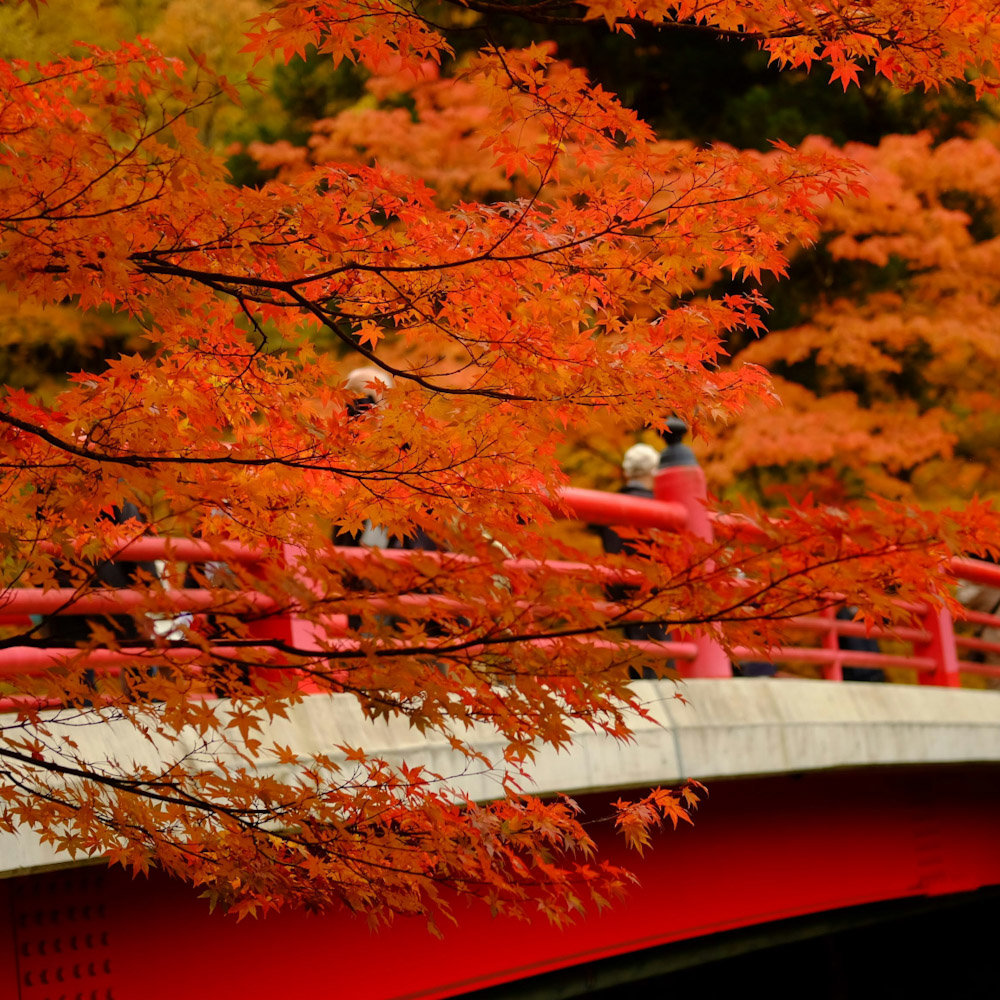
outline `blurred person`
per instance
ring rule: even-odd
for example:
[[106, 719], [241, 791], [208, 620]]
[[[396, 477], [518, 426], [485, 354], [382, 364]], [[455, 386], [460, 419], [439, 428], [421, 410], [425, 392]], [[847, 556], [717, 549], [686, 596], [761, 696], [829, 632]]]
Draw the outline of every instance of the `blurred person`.
[[[880, 647], [877, 639], [869, 637], [851, 636], [839, 634], [838, 639], [838, 649], [846, 651], [869, 652], [880, 653]], [[881, 668], [845, 666], [842, 669], [843, 680], [859, 682], [885, 682], [885, 673]], [[851, 606], [841, 606], [836, 613], [836, 619], [844, 621], [853, 621], [858, 612], [858, 608]]]
[[[660, 453], [649, 445], [640, 443], [630, 447], [623, 455], [621, 469], [625, 481], [618, 493], [648, 499], [654, 499], [654, 478], [659, 466]], [[669, 633], [665, 625], [655, 623], [626, 622], [623, 626], [626, 639], [645, 641], [669, 641]], [[635, 547], [624, 541], [611, 526], [597, 526], [605, 553], [635, 555]], [[608, 600], [614, 603], [627, 603], [637, 589], [632, 585], [612, 582], [605, 587], [605, 594]], [[649, 667], [644, 667], [641, 674], [632, 668], [628, 670], [632, 678], [654, 679], [659, 675]], [[667, 660], [667, 668], [673, 668], [673, 660]]]
[[[956, 599], [968, 610], [993, 615], [1000, 615], [1000, 588], [987, 584], [970, 581], [962, 581], [956, 591]], [[1000, 654], [983, 650], [967, 650], [961, 654], [969, 661], [994, 666], [1000, 665]], [[971, 634], [975, 638], [992, 643], [1000, 643], [1000, 625], [991, 625], [983, 624], [975, 627]], [[967, 557], [987, 563], [996, 564], [996, 558], [989, 554], [974, 554]], [[993, 689], [1000, 688], [1000, 678], [983, 676], [985, 686]]]

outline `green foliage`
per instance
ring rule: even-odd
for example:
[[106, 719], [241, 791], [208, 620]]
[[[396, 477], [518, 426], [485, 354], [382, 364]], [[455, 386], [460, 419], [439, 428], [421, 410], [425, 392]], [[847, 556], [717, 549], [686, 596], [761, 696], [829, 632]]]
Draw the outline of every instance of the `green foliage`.
[[284, 141], [299, 147], [307, 143], [315, 122], [353, 105], [364, 97], [363, 84], [367, 74], [357, 66], [346, 61], [335, 67], [328, 57], [320, 56], [312, 49], [303, 57], [297, 56], [275, 67], [271, 79], [271, 110], [267, 117], [244, 115], [233, 125], [230, 136], [234, 146], [226, 165], [236, 186], [258, 186], [274, 174], [273, 170], [263, 169], [246, 150], [251, 143], [259, 141], [269, 144]]

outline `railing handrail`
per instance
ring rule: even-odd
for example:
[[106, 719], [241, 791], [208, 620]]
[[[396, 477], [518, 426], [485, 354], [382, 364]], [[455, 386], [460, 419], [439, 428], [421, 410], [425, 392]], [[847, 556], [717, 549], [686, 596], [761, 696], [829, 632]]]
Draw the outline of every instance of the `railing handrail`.
[[[1000, 666], [958, 658], [961, 650], [1000, 655], [1000, 643], [979, 637], [955, 634], [949, 614], [921, 605], [908, 605], [924, 618], [920, 626], [879, 627], [835, 617], [831, 609], [819, 615], [803, 615], [789, 620], [788, 626], [819, 638], [823, 646], [784, 646], [770, 649], [764, 659], [774, 663], [794, 662], [820, 664], [827, 679], [840, 680], [843, 667], [903, 667], [916, 671], [921, 682], [956, 686], [961, 672], [1000, 676]], [[567, 517], [592, 524], [641, 529], [680, 530], [690, 523], [692, 504], [568, 487], [546, 504], [557, 517]], [[70, 589], [21, 589], [9, 591], [0, 602], [0, 620], [29, 615], [129, 613], [164, 595], [164, 587], [104, 590], [82, 594]], [[131, 561], [175, 560], [192, 564], [223, 560], [247, 566], [287, 557], [295, 547], [254, 548], [245, 544], [145, 535], [119, 547], [113, 558]], [[509, 570], [546, 568], [602, 581], [642, 582], [642, 569], [611, 571], [585, 563], [512, 559], [503, 561]], [[711, 640], [695, 642], [639, 642], [635, 645], [688, 664], [681, 672], [691, 676], [719, 676], [718, 667], [703, 675], [699, 662]], [[233, 590], [227, 596], [225, 613], [243, 612], [263, 616], [295, 615], [294, 607], [282, 607], [271, 596], [252, 590]], [[0, 651], [0, 674], [10, 674], [15, 660], [30, 673], [32, 667], [64, 662], [77, 654], [76, 649], [60, 649]], [[954, 579], [1000, 588], [1000, 566], [984, 561], [954, 556], [947, 567]], [[218, 609], [219, 595], [209, 589], [170, 590], [170, 611], [198, 613]], [[841, 637], [884, 639], [912, 644], [912, 654], [838, 648]], [[349, 548], [334, 549], [345, 560], [380, 558], [390, 561], [408, 560], [415, 554], [406, 550]], [[709, 516], [709, 523], [738, 531], [761, 532], [748, 519], [726, 515]], [[1000, 615], [970, 610], [964, 617], [971, 624], [1000, 629]], [[420, 551], [420, 558], [461, 563], [474, 558], [448, 552]], [[761, 660], [761, 652], [739, 647], [732, 652], [735, 661]], [[414, 609], [434, 606], [434, 595], [412, 595]], [[97, 650], [93, 656], [117, 663], [129, 654]], [[347, 625], [343, 614], [326, 616], [327, 625]], [[620, 610], [609, 604], [608, 613]]]

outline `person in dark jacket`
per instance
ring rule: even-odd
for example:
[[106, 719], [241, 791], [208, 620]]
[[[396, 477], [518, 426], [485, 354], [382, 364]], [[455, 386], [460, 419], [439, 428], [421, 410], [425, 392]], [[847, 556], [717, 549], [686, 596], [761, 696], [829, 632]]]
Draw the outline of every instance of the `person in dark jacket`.
[[[364, 366], [351, 371], [345, 380], [344, 389], [353, 395], [346, 407], [347, 419], [352, 422], [362, 419], [384, 404], [386, 392], [394, 387], [393, 377], [375, 366]], [[363, 530], [352, 532], [334, 529], [333, 543], [340, 547], [359, 547], [382, 548], [391, 547], [389, 538], [384, 529], [367, 521]]]
[[[622, 471], [625, 481], [618, 493], [649, 499], [654, 499], [654, 476], [659, 464], [659, 453], [647, 444], [636, 444], [629, 448], [623, 456]], [[669, 641], [669, 633], [664, 625], [629, 622], [624, 625], [624, 634], [627, 639], [645, 641]], [[635, 555], [635, 549], [610, 526], [598, 526], [597, 530], [601, 538], [604, 551], [609, 554]], [[605, 592], [608, 601], [619, 603], [628, 601], [636, 588], [620, 583], [606, 585]], [[655, 679], [656, 673], [646, 666], [640, 676], [646, 679]], [[630, 668], [630, 676], [638, 678], [640, 674]], [[668, 661], [668, 668], [673, 666], [672, 661]]]
[[[871, 652], [879, 653], [880, 649], [878, 641], [873, 638], [857, 636], [838, 635], [838, 649], [846, 651]], [[842, 672], [844, 681], [885, 682], [885, 675], [880, 668], [844, 666]], [[853, 621], [858, 611], [857, 607], [841, 606], [836, 613], [836, 619], [844, 621]]]
[[[643, 444], [636, 444], [628, 449], [623, 457], [622, 470], [625, 482], [618, 492], [627, 495], [650, 499], [654, 498], [654, 477], [659, 461], [659, 454], [653, 447]], [[634, 554], [634, 550], [609, 526], [597, 526], [597, 531], [602, 540], [604, 551], [609, 554]]]
[[[348, 420], [352, 422], [365, 419], [385, 403], [386, 393], [394, 387], [393, 377], [376, 366], [366, 366], [350, 371], [343, 387], [353, 395], [346, 409]], [[419, 526], [406, 536], [390, 536], [384, 527], [367, 520], [362, 530], [353, 532], [334, 530], [333, 543], [339, 547], [436, 551], [440, 546]], [[344, 576], [345, 590], [353, 590], [363, 593], [369, 589], [367, 581], [353, 573]], [[440, 624], [429, 619], [424, 624], [428, 635], [436, 637], [444, 634]], [[361, 615], [348, 614], [348, 628], [357, 630], [361, 625]], [[387, 620], [396, 626], [405, 620], [397, 616], [388, 616]]]
[[[137, 583], [141, 571], [146, 580], [154, 580], [158, 576], [155, 562], [116, 561], [105, 560], [94, 566], [94, 583], [98, 586], [115, 589], [129, 589]], [[90, 638], [90, 620], [82, 615], [60, 615], [51, 617], [45, 622], [45, 631], [48, 637], [70, 646]], [[100, 618], [104, 624], [111, 623], [114, 634], [121, 639], [134, 639], [140, 637], [133, 617], [126, 615], [107, 615]], [[127, 501], [113, 508], [109, 518], [116, 524], [124, 524], [133, 519], [139, 526], [146, 521], [138, 509], [131, 501]], [[71, 582], [68, 577], [58, 574], [61, 586], [70, 586]]]
[[[42, 635], [51, 647], [73, 647], [90, 639], [92, 620], [109, 627], [116, 638], [127, 645], [128, 641], [143, 638], [132, 615], [107, 615], [91, 618], [81, 615], [52, 615], [44, 621]], [[156, 564], [152, 562], [138, 562], [127, 560], [106, 560], [95, 564], [93, 572], [94, 588], [130, 589], [142, 580], [152, 581], [158, 576]], [[102, 516], [120, 525], [133, 520], [138, 526], [146, 522], [136, 504], [126, 501]], [[83, 675], [89, 687], [96, 688], [96, 672], [88, 668]], [[75, 585], [64, 571], [56, 574], [61, 586]], [[124, 669], [121, 676], [123, 688], [128, 688], [130, 669]]]

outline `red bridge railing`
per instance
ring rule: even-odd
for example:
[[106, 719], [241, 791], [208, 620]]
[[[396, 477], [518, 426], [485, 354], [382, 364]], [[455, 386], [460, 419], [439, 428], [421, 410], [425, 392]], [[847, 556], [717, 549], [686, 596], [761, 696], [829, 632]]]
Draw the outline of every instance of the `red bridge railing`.
[[[952, 687], [961, 685], [962, 674], [1000, 678], [1000, 627], [1000, 566], [956, 557], [949, 567], [955, 579], [984, 588], [996, 588], [996, 602], [991, 611], [966, 610], [958, 627], [946, 609], [911, 607], [921, 617], [919, 626], [866, 629], [863, 623], [836, 618], [835, 609], [791, 619], [788, 627], [802, 641], [769, 650], [766, 660], [778, 667], [811, 667], [827, 680], [842, 681], [844, 668], [904, 669], [913, 672], [920, 683]], [[704, 504], [705, 477], [676, 432], [662, 456], [653, 500], [569, 487], [549, 504], [557, 516], [574, 518], [589, 524], [665, 530], [688, 529], [705, 538], [712, 538], [713, 521]], [[0, 599], [0, 626], [28, 625], [32, 616], [126, 614], [144, 604], [145, 592], [123, 589], [77, 594], [72, 590], [9, 589]], [[260, 551], [232, 543], [210, 545], [196, 540], [144, 536], [125, 546], [117, 558], [136, 562], [162, 559], [186, 563], [218, 561], [252, 566], [262, 560]], [[282, 608], [268, 595], [251, 590], [234, 590], [226, 595], [225, 613], [249, 615], [262, 621], [257, 635], [284, 639], [297, 649], [316, 649], [315, 625]], [[634, 646], [673, 660], [680, 675], [690, 677], [730, 677], [734, 670], [723, 650], [706, 635], [693, 641], [635, 642]], [[19, 675], [38, 675], [80, 656], [77, 648], [39, 648], [14, 644], [0, 650], [0, 681]], [[219, 610], [219, 592], [188, 588], [171, 592], [171, 612], [197, 614]], [[87, 666], [113, 675], [137, 660], [135, 651], [106, 649], [87, 653]], [[346, 615], [327, 615], [321, 622], [326, 638], [343, 631], [345, 648], [357, 646], [349, 637]], [[868, 638], [892, 645], [892, 651], [841, 649], [841, 637]], [[415, 614], [445, 599], [416, 593], [402, 600], [413, 604]], [[199, 649], [169, 648], [158, 653], [180, 663], [198, 657]], [[594, 575], [591, 565], [547, 562], [547, 569]], [[737, 648], [732, 656], [735, 662], [764, 660], [760, 652]], [[346, 548], [338, 551], [348, 561], [368, 558], [366, 549]], [[408, 559], [409, 551], [382, 549], [380, 558]], [[221, 643], [213, 647], [221, 656], [237, 654]], [[512, 559], [507, 565], [523, 567], [528, 563]], [[422, 557], [435, 558], [435, 553], [421, 552]], [[11, 707], [0, 698], [0, 709]]]
[[[957, 622], [948, 610], [921, 605], [909, 607], [921, 618], [918, 626], [869, 627], [858, 621], [839, 619], [833, 606], [816, 615], [797, 616], [788, 622], [789, 630], [801, 637], [801, 643], [770, 649], [765, 657], [758, 651], [737, 647], [733, 652], [734, 661], [767, 661], [778, 666], [814, 666], [825, 680], [842, 681], [844, 667], [904, 670], [915, 674], [919, 683], [950, 687], [961, 686], [962, 674], [1000, 679], [1000, 613], [1000, 566], [978, 560], [955, 557], [950, 562], [950, 574], [957, 583], [971, 584], [996, 592], [991, 612], [965, 609]], [[688, 520], [679, 518], [677, 501], [645, 500], [584, 490], [567, 490], [566, 501], [575, 516], [589, 523], [638, 527], [676, 528], [684, 526]], [[682, 677], [732, 676], [731, 664], [718, 647], [706, 639], [699, 643], [662, 643], [665, 653], [676, 660]], [[656, 482], [656, 496], [675, 497], [687, 492], [703, 513], [704, 482], [696, 465], [680, 465], [661, 469]], [[894, 651], [841, 649], [840, 637], [872, 639], [892, 647]], [[714, 519], [705, 513], [701, 531], [710, 535]], [[658, 505], [665, 509], [658, 522], [649, 507]]]

